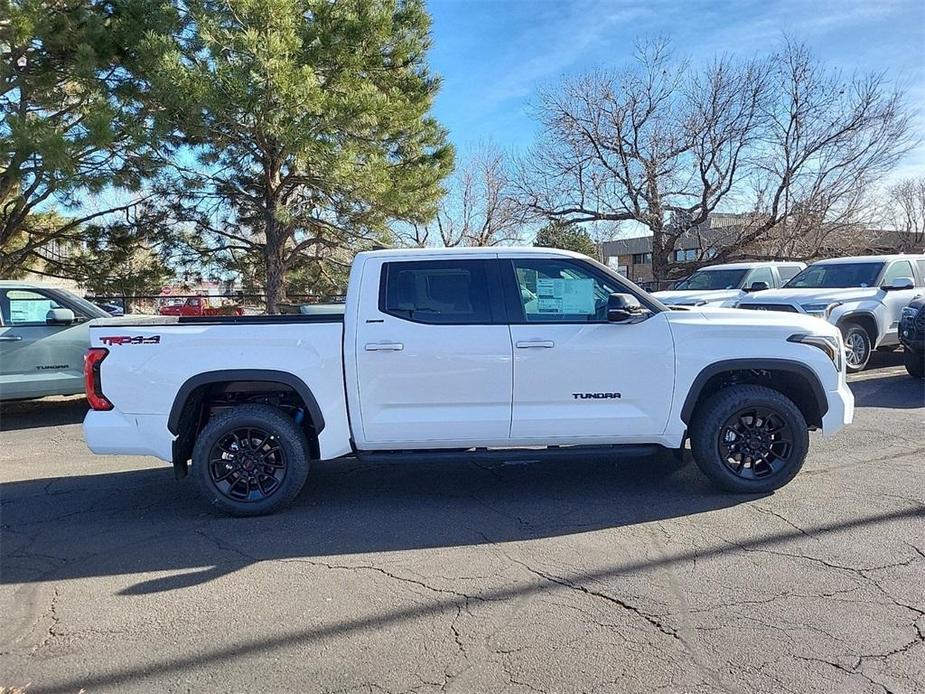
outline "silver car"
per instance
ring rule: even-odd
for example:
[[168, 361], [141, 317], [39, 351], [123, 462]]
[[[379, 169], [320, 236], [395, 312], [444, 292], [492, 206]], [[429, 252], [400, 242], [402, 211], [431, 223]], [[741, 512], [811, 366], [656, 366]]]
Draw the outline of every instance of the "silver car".
[[53, 395], [70, 395], [84, 392], [83, 359], [89, 345], [88, 323], [92, 318], [109, 317], [105, 311], [68, 291], [15, 281], [0, 281], [0, 400], [30, 399]]

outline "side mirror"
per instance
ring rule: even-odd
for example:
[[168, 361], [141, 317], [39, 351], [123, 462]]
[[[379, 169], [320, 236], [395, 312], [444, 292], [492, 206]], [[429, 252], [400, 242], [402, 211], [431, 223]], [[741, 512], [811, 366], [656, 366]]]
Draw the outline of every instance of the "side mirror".
[[610, 322], [625, 322], [639, 316], [643, 311], [642, 307], [636, 297], [632, 294], [618, 293], [609, 294], [607, 306], [607, 320]]
[[768, 283], [763, 281], [756, 281], [752, 283], [747, 287], [745, 289], [746, 292], [755, 292], [768, 290], [770, 288]]
[[894, 279], [893, 279], [891, 283], [887, 285], [882, 285], [881, 288], [886, 291], [906, 290], [915, 288], [914, 279], [909, 277], [899, 277]]
[[46, 315], [46, 324], [51, 325], [69, 325], [74, 323], [76, 319], [73, 311], [66, 308], [53, 308], [48, 311]]

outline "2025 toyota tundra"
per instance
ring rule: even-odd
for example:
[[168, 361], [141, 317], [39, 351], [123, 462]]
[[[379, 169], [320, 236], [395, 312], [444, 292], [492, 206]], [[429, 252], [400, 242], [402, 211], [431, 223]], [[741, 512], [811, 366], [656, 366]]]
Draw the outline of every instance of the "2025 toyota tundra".
[[718, 487], [733, 492], [768, 492], [788, 483], [802, 467], [812, 428], [830, 436], [852, 421], [854, 402], [846, 383], [842, 338], [835, 326], [806, 315], [749, 312], [732, 309], [670, 309], [605, 266], [578, 254], [548, 249], [415, 250], [368, 251], [356, 255], [344, 306], [308, 315], [221, 317], [150, 317], [130, 324], [103, 319], [93, 323], [86, 367], [87, 394], [92, 407], [84, 422], [86, 442], [95, 453], [152, 455], [173, 463], [179, 477], [190, 471], [208, 501], [230, 514], [255, 515], [273, 511], [293, 500], [305, 482], [312, 459], [410, 457], [583, 455], [590, 449], [682, 448], [688, 438], [698, 466]]

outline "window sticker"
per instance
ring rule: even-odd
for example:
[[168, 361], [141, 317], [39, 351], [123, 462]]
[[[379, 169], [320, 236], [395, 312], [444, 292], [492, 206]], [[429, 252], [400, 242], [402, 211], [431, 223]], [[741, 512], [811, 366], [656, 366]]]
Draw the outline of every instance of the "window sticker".
[[538, 278], [536, 282], [537, 292], [537, 309], [539, 313], [578, 314], [586, 315], [595, 313], [594, 279], [544, 279]]

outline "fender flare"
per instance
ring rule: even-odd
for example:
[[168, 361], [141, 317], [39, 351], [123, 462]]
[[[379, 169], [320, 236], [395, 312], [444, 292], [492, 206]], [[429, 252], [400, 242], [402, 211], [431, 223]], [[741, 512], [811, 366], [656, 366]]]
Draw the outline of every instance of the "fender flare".
[[872, 336], [872, 346], [878, 342], [882, 338], [885, 333], [882, 333], [880, 329], [880, 323], [875, 312], [869, 309], [862, 308], [856, 309], [849, 309], [839, 315], [834, 323], [837, 327], [842, 323], [846, 321], [852, 321], [857, 322], [856, 319], [860, 317], [868, 318], [872, 321], [877, 333]]
[[828, 400], [818, 376], [813, 370], [804, 364], [797, 361], [785, 359], [765, 358], [767, 359], [733, 359], [716, 362], [707, 366], [701, 370], [692, 383], [681, 410], [680, 417], [685, 424], [689, 424], [693, 411], [703, 389], [709, 379], [720, 373], [728, 371], [772, 370], [790, 372], [798, 375], [806, 381], [810, 387], [819, 409], [820, 417], [824, 416], [828, 410]]
[[214, 383], [237, 381], [276, 383], [291, 387], [304, 401], [311, 417], [316, 433], [320, 433], [324, 429], [325, 423], [321, 409], [311, 390], [303, 380], [293, 374], [282, 371], [258, 369], [232, 369], [205, 372], [195, 375], [183, 383], [176, 395], [168, 417], [167, 428], [174, 436], [178, 435], [181, 416], [191, 393], [198, 387]]

